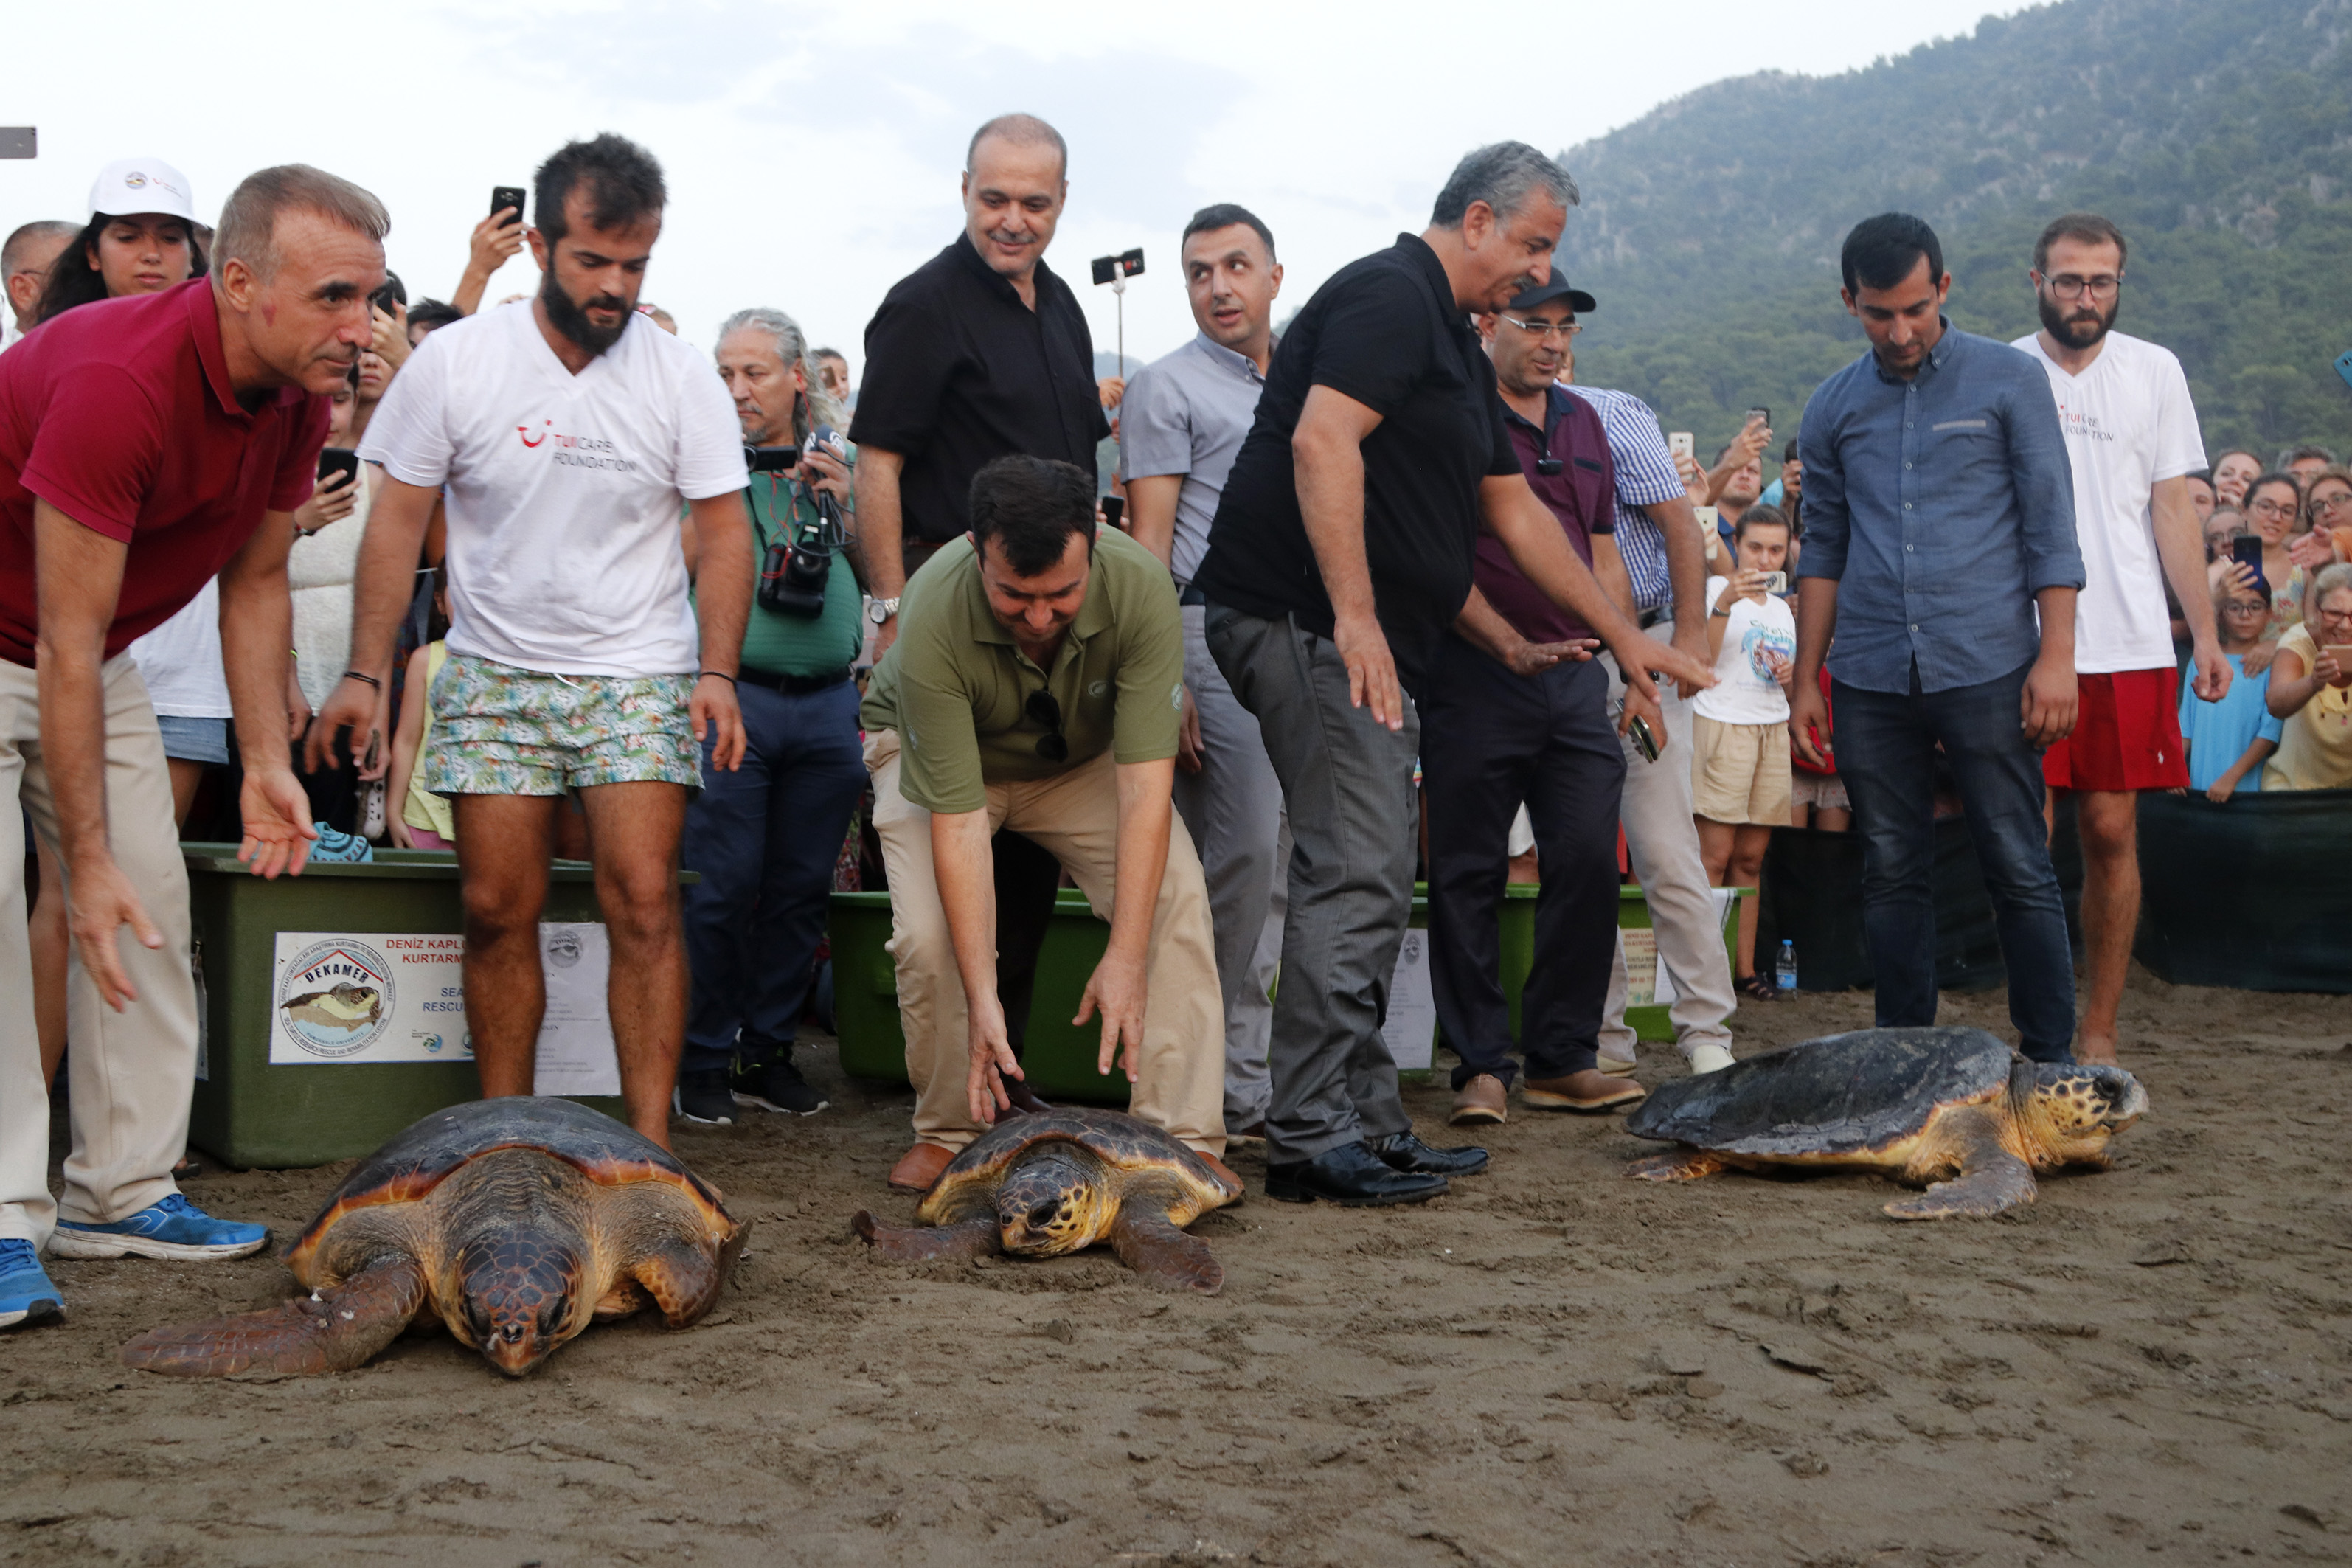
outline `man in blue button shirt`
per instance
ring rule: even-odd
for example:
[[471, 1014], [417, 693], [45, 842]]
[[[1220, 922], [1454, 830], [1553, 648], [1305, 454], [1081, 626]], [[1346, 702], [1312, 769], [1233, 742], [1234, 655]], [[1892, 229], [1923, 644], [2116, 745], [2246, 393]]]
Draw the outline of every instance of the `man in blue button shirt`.
[[2047, 849], [2040, 751], [2071, 732], [2078, 709], [2073, 660], [2075, 597], [2085, 578], [2075, 536], [2071, 468], [2044, 374], [2032, 358], [2009, 346], [1953, 330], [1940, 312], [1950, 286], [1934, 231], [1910, 215], [1885, 214], [1856, 226], [1842, 250], [1844, 305], [1863, 324], [1873, 351], [1822, 384], [1808, 405], [1801, 429], [1804, 531], [1791, 727], [1800, 753], [1823, 763], [1832, 734], [1817, 675], [1828, 653], [1837, 724], [1834, 763], [1852, 798], [1864, 847], [1864, 893], [1879, 1026], [1927, 1026], [1936, 1019], [1932, 764], [1939, 742], [1953, 771], [1995, 913], [2010, 980], [2011, 1015], [2026, 1055], [2039, 1060], [2072, 1060], [2074, 982], [2061, 893]]

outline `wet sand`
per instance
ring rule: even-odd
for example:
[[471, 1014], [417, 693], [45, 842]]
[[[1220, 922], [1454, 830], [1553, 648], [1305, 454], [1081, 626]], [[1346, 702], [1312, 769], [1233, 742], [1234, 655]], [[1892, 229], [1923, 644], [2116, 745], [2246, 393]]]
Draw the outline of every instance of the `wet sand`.
[[[191, 1383], [126, 1371], [114, 1352], [142, 1329], [268, 1301], [290, 1287], [268, 1257], [224, 1265], [54, 1262], [72, 1315], [63, 1326], [0, 1336], [0, 1562], [50, 1564], [721, 1563], [1877, 1564], [2352, 1561], [2352, 1225], [2341, 1139], [2352, 1090], [2352, 1002], [2168, 987], [2136, 969], [2126, 1008], [2126, 1060], [2147, 1082], [2154, 1113], [2118, 1142], [2116, 1170], [2045, 1180], [2038, 1206], [2000, 1220], [1901, 1226], [1878, 1212], [1896, 1189], [1869, 1175], [1634, 1184], [1619, 1173], [1645, 1146], [1611, 1120], [1522, 1113], [1486, 1138], [1496, 1167], [1423, 1208], [1364, 1212], [1269, 1204], [1253, 1152], [1233, 1157], [1253, 1195], [1199, 1225], [1229, 1271], [1222, 1297], [1173, 1299], [1141, 1289], [1113, 1257], [903, 1267], [877, 1262], [845, 1227], [858, 1206], [902, 1220], [913, 1205], [881, 1184], [903, 1142], [909, 1097], [843, 1080], [827, 1047], [804, 1055], [835, 1104], [816, 1118], [679, 1131], [680, 1152], [759, 1226], [730, 1291], [704, 1325], [675, 1335], [643, 1319], [590, 1331], [524, 1382], [508, 1382], [445, 1337], [404, 1339], [364, 1371], [309, 1379]], [[208, 1174], [189, 1186], [199, 1204], [292, 1234], [342, 1170]], [[1811, 996], [1740, 1016], [1740, 1053], [1869, 1022], [1866, 996]], [[1945, 1021], [2005, 1026], [1998, 994], [1946, 998]], [[1444, 1089], [1409, 1091], [1423, 1133], [1443, 1141]], [[1650, 1052], [1645, 1080], [1682, 1070], [1672, 1052]]]

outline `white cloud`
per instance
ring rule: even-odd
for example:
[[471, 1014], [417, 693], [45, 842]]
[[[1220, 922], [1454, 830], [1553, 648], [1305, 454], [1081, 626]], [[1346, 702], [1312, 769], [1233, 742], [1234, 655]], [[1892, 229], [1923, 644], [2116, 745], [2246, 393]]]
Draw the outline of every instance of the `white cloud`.
[[[1820, 0], [1767, 10], [1735, 0], [1560, 7], [1496, 36], [1472, 31], [1496, 13], [1377, 0], [1339, 6], [1266, 0], [1223, 8], [1039, 0], [1015, 7], [929, 0], [872, 0], [834, 8], [725, 0], [707, 4], [326, 7], [257, 0], [230, 11], [133, 2], [109, 8], [104, 22], [52, 7], [11, 17], [8, 119], [39, 125], [43, 156], [0, 165], [0, 233], [33, 217], [83, 216], [89, 180], [110, 158], [149, 153], [180, 164], [209, 212], [246, 172], [274, 162], [309, 161], [368, 185], [394, 213], [390, 258], [415, 295], [447, 293], [493, 184], [520, 184], [563, 139], [611, 128], [645, 142], [666, 164], [673, 202], [646, 289], [698, 343], [734, 308], [778, 304], [857, 362], [863, 328], [885, 289], [958, 232], [957, 174], [970, 130], [987, 115], [1018, 108], [1048, 117], [1072, 142], [1072, 197], [1050, 259], [1085, 297], [1099, 346], [1113, 341], [1110, 291], [1085, 285], [1087, 258], [1143, 245], [1151, 267], [1127, 295], [1129, 356], [1165, 353], [1192, 331], [1173, 258], [1184, 218], [1209, 201], [1242, 201], [1276, 230], [1295, 304], [1339, 265], [1424, 222], [1428, 200], [1464, 150], [1507, 136], [1555, 150], [1600, 133], [1701, 84], [1762, 68], [1832, 73], [1973, 26], [1983, 1]], [[492, 297], [536, 286], [526, 258], [499, 275]]]

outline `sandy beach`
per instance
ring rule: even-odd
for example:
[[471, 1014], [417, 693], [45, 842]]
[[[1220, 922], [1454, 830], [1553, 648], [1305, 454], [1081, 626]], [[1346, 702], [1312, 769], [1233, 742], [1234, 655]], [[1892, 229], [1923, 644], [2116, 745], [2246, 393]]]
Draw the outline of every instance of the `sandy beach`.
[[[902, 1220], [913, 1205], [881, 1184], [904, 1142], [908, 1095], [843, 1079], [828, 1045], [803, 1056], [835, 1103], [816, 1118], [679, 1131], [679, 1152], [759, 1226], [730, 1292], [702, 1326], [675, 1335], [643, 1319], [590, 1331], [524, 1382], [509, 1382], [444, 1336], [406, 1338], [362, 1372], [305, 1379], [184, 1382], [124, 1370], [115, 1351], [142, 1329], [272, 1300], [291, 1286], [270, 1256], [215, 1266], [54, 1262], [71, 1315], [62, 1326], [0, 1336], [0, 1562], [49, 1564], [651, 1563], [1907, 1564], [2352, 1561], [2352, 1217], [2339, 1140], [2352, 1090], [2352, 1017], [2343, 999], [2166, 987], [2136, 967], [2123, 1023], [2153, 1114], [2118, 1141], [2116, 1169], [2046, 1179], [2036, 1207], [2000, 1220], [1903, 1226], [1878, 1213], [1895, 1189], [1868, 1175], [1635, 1184], [1620, 1173], [1645, 1146], [1611, 1120], [1522, 1113], [1487, 1138], [1495, 1167], [1423, 1208], [1360, 1212], [1268, 1203], [1254, 1150], [1232, 1157], [1252, 1196], [1199, 1225], [1229, 1271], [1222, 1297], [1173, 1299], [1141, 1289], [1113, 1257], [900, 1267], [872, 1258], [845, 1224], [858, 1206]], [[200, 1205], [293, 1234], [344, 1169], [211, 1173], [189, 1184]], [[1870, 1022], [1866, 995], [1750, 1006], [1736, 1021], [1741, 1054]], [[1944, 1021], [2006, 1026], [1999, 993], [1946, 999]], [[1443, 1088], [1408, 1093], [1423, 1134], [1444, 1142]], [[1646, 1081], [1682, 1070], [1672, 1052], [1650, 1053]]]

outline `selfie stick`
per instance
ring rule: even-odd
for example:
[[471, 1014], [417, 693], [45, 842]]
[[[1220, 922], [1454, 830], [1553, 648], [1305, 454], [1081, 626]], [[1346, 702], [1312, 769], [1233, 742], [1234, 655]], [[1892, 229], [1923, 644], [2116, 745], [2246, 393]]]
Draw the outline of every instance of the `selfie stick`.
[[1094, 258], [1090, 264], [1093, 281], [1097, 285], [1108, 283], [1113, 289], [1118, 314], [1117, 331], [1118, 374], [1124, 380], [1123, 322], [1123, 300], [1128, 278], [1140, 274], [1144, 269], [1143, 251], [1139, 247], [1117, 256]]

